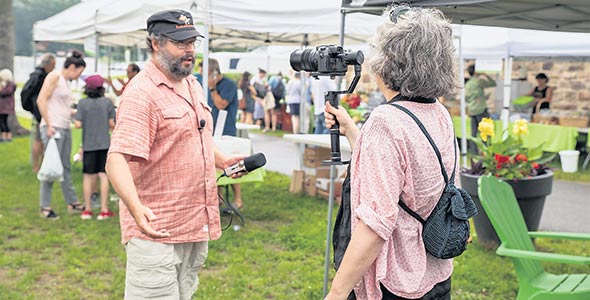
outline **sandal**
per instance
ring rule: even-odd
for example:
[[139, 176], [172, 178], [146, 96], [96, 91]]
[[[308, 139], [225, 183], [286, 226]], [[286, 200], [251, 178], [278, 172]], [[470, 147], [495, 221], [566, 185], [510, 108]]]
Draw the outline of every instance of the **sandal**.
[[50, 220], [55, 220], [59, 219], [59, 216], [50, 208], [40, 208], [40, 216], [43, 218]]
[[242, 210], [244, 205], [243, 204], [242, 202], [240, 205], [237, 205], [234, 201], [233, 203], [232, 201], [231, 206], [234, 208], [238, 210]]
[[85, 206], [80, 203], [76, 203], [72, 204], [68, 204], [67, 208], [69, 214], [80, 214], [85, 210]]

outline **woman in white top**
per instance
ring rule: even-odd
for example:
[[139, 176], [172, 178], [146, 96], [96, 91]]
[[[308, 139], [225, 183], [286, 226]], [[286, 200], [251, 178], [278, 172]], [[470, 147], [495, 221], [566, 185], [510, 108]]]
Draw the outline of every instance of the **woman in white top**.
[[289, 113], [291, 116], [293, 134], [299, 133], [300, 128], [300, 112], [301, 94], [302, 88], [301, 73], [298, 72], [294, 74], [294, 79], [290, 80], [287, 85], [286, 97], [286, 101], [289, 108]]
[[[45, 149], [50, 138], [55, 138], [58, 148], [63, 167], [63, 181], [61, 184], [63, 196], [66, 203], [69, 213], [80, 213], [84, 210], [84, 206], [78, 201], [77, 196], [73, 187], [70, 168], [71, 138], [70, 122], [74, 111], [71, 107], [73, 103], [73, 99], [69, 85], [69, 81], [79, 78], [86, 65], [81, 52], [73, 51], [67, 58], [61, 71], [56, 70], [48, 74], [44, 82], [38, 97], [37, 102], [42, 118], [40, 125], [40, 132], [42, 141]], [[58, 215], [51, 209], [51, 195], [53, 182], [42, 181], [40, 184], [40, 212], [42, 217], [53, 220], [58, 219]]]

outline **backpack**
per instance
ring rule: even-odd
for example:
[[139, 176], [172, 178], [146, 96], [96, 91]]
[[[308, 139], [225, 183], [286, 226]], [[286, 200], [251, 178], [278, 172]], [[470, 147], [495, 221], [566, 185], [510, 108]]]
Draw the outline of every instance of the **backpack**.
[[32, 113], [36, 117], [37, 121], [41, 121], [41, 116], [37, 106], [36, 101], [44, 80], [47, 74], [38, 68], [34, 72], [30, 74], [30, 78], [25, 84], [21, 92], [21, 102], [23, 109]]
[[456, 146], [455, 149], [455, 161], [453, 171], [450, 180], [445, 170], [440, 152], [428, 132], [418, 118], [405, 107], [392, 103], [389, 104], [403, 111], [413, 118], [424, 134], [433, 148], [437, 156], [446, 185], [440, 198], [437, 204], [429, 216], [425, 220], [407, 206], [400, 195], [398, 205], [405, 211], [421, 223], [423, 226], [422, 238], [426, 249], [428, 253], [437, 258], [444, 259], [452, 258], [461, 255], [466, 249], [470, 233], [469, 219], [478, 213], [475, 204], [469, 194], [462, 189], [458, 188], [454, 185], [454, 181], [457, 155]]
[[280, 100], [280, 99], [284, 99], [285, 93], [285, 87], [283, 82], [281, 81], [279, 81], [279, 82], [275, 87], [271, 89], [271, 91], [275, 99]]

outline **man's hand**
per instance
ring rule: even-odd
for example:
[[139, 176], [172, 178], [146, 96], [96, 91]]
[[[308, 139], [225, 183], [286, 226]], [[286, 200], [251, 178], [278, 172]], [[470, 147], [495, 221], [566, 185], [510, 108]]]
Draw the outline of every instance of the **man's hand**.
[[208, 88], [211, 89], [216, 88], [217, 84], [221, 79], [221, 76], [219, 75], [209, 74], [208, 79]]
[[151, 209], [145, 206], [141, 205], [136, 212], [132, 213], [133, 216], [141, 232], [154, 239], [169, 237], [170, 233], [165, 229], [159, 230], [155, 230], [149, 223], [157, 220], [157, 216], [151, 211]]
[[[233, 157], [229, 157], [226, 161], [224, 169], [228, 168], [233, 165], [238, 163], [246, 158], [248, 156], [231, 156]], [[231, 178], [236, 179], [248, 174], [248, 172], [244, 172], [239, 172], [232, 175]]]

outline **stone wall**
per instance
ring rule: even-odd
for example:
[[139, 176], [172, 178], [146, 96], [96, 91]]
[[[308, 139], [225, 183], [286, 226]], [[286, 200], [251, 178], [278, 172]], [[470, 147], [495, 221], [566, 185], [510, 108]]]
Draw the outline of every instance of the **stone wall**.
[[578, 112], [588, 114], [590, 111], [590, 62], [586, 61], [573, 62], [544, 60], [542, 61], [515, 61], [513, 64], [513, 78], [519, 77], [519, 68], [524, 65], [527, 70], [527, 80], [536, 86], [535, 76], [539, 73], [545, 73], [550, 79], [548, 85], [554, 88], [551, 107], [552, 111], [561, 112]]

